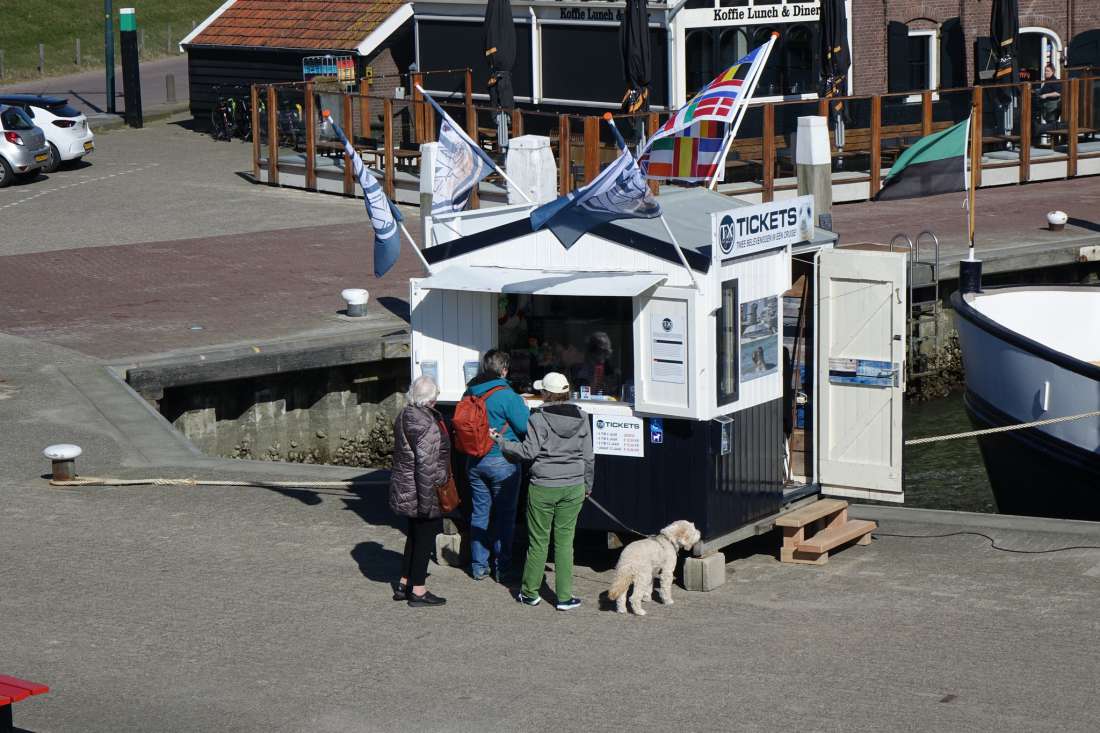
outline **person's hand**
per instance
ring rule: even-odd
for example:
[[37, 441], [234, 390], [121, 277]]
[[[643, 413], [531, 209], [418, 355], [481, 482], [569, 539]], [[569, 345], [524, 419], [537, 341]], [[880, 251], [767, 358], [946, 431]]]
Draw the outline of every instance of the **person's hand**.
[[585, 498], [591, 497], [592, 491], [593, 490], [586, 488], [585, 493]]
[[496, 441], [501, 439], [502, 437], [499, 431], [494, 428], [489, 428], [489, 434], [490, 438]]

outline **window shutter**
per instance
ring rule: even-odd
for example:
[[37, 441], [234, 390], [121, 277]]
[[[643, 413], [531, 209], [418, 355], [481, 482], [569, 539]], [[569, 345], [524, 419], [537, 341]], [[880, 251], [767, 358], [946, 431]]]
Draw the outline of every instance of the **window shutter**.
[[939, 61], [939, 69], [940, 73], [939, 88], [958, 88], [967, 86], [966, 79], [966, 67], [965, 38], [960, 18], [956, 17], [944, 21], [940, 30]]
[[903, 23], [892, 21], [887, 24], [887, 82], [888, 92], [900, 92], [909, 90], [909, 80], [908, 27]]

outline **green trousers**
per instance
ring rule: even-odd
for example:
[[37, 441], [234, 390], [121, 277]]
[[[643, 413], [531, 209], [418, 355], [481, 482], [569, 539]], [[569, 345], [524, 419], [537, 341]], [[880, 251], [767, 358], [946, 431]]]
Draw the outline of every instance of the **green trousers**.
[[585, 488], [583, 484], [564, 487], [544, 487], [531, 484], [528, 492], [527, 521], [529, 542], [522, 580], [522, 591], [525, 596], [532, 598], [538, 597], [544, 574], [552, 528], [555, 549], [554, 556], [555, 590], [559, 603], [572, 598], [573, 545], [577, 519], [585, 498]]

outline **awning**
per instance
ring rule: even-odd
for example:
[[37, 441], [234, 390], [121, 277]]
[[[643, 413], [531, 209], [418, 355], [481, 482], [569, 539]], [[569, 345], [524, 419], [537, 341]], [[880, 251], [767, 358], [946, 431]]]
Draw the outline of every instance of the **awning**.
[[665, 281], [667, 274], [649, 272], [599, 271], [571, 271], [483, 266], [453, 265], [420, 281], [421, 288], [482, 292], [580, 296], [607, 296], [632, 297]]

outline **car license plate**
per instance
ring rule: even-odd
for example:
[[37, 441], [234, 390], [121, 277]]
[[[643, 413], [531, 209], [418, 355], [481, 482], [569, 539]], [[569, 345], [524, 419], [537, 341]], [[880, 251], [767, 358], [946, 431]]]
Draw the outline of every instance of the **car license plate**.
[[94, 146], [93, 142], [89, 141], [84, 143], [84, 149], [86, 152], [91, 151], [94, 147]]
[[39, 154], [35, 156], [35, 162], [44, 162], [48, 160], [48, 154], [44, 153], [43, 154]]

